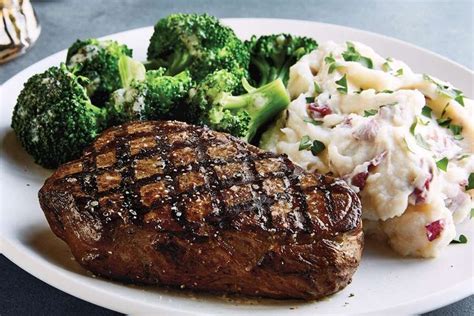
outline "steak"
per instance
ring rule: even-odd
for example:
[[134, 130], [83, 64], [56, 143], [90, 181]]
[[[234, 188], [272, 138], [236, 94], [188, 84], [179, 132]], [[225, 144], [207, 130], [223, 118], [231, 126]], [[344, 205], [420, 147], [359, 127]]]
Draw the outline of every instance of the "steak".
[[361, 225], [361, 205], [357, 196], [343, 181], [317, 174], [305, 172], [283, 155], [266, 152], [229, 135], [175, 121], [134, 122], [109, 129], [99, 136], [80, 159], [61, 165], [39, 191], [39, 200], [52, 231], [68, 244], [75, 258], [83, 267], [100, 276], [132, 283], [153, 284], [220, 293], [231, 293], [274, 298], [317, 299], [340, 290], [348, 284], [360, 261], [363, 244]]

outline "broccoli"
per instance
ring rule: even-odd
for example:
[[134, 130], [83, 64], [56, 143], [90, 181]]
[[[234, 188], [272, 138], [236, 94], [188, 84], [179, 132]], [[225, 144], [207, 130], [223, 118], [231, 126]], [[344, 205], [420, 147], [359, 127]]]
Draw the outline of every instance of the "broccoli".
[[222, 25], [215, 17], [205, 14], [201, 15], [195, 14], [174, 14], [159, 20], [156, 26], [148, 48], [148, 59], [152, 67], [167, 67], [166, 75], [175, 75], [187, 69], [195, 81], [199, 82], [207, 75], [219, 69], [225, 69], [231, 72], [239, 78], [246, 77], [249, 63], [249, 53], [244, 44], [229, 27]]
[[110, 40], [100, 41], [96, 39], [89, 39], [85, 40], [77, 40], [68, 50], [66, 63], [72, 72], [79, 76], [84, 76], [90, 80], [86, 87], [89, 96], [94, 104], [101, 106], [107, 101], [111, 93], [121, 87], [118, 68], [118, 62], [121, 56], [132, 56], [132, 50], [126, 46]]
[[101, 131], [106, 127], [107, 121], [106, 110], [93, 105], [88, 97], [86, 89], [81, 85], [86, 78], [79, 77], [70, 71], [62, 63], [60, 67], [52, 67], [40, 74], [35, 75], [26, 82], [17, 100], [14, 110], [11, 125], [25, 150], [32, 155], [36, 162], [46, 168], [53, 168], [72, 159], [77, 158], [85, 147], [90, 144]]
[[252, 83], [258, 86], [261, 86], [280, 78], [286, 86], [289, 76], [289, 68], [299, 60], [304, 55], [317, 48], [318, 44], [315, 40], [305, 37], [293, 36], [289, 34], [275, 34], [258, 37], [253, 36], [245, 43], [250, 53], [250, 58], [249, 73]]
[[165, 69], [161, 68], [157, 70], [150, 70], [146, 72], [143, 64], [128, 57], [122, 57], [119, 63], [119, 70], [123, 88], [113, 92], [107, 106], [113, 123], [118, 124], [134, 120], [174, 119], [178, 119], [184, 111], [180, 108], [185, 104], [192, 81], [188, 72], [184, 71], [174, 76], [169, 76], [165, 75]]
[[237, 77], [231, 73], [225, 70], [220, 70], [209, 75], [193, 89], [190, 95], [190, 110], [198, 113], [197, 124], [206, 125], [215, 130], [229, 133], [250, 143], [254, 143], [258, 131], [262, 127], [279, 113], [287, 107], [290, 101], [285, 87], [280, 79], [274, 81], [256, 89], [251, 87], [244, 81], [244, 86], [249, 91], [245, 94], [234, 97], [231, 93], [239, 83]]

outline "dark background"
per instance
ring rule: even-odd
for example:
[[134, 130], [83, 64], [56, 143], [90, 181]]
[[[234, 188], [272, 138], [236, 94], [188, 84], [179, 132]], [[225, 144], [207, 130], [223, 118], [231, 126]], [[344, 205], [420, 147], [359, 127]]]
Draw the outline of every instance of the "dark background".
[[[474, 64], [473, 51], [473, 1], [381, 1], [356, 0], [318, 1], [280, 1], [237, 1], [200, 0], [190, 1], [124, 1], [113, 0], [103, 1], [81, 0], [70, 1], [50, 0], [36, 1], [32, 0], [42, 27], [42, 33], [36, 45], [25, 55], [7, 64], [0, 67], [0, 84], [24, 68], [53, 53], [66, 48], [77, 38], [97, 37], [139, 27], [153, 25], [158, 19], [171, 13], [182, 12], [204, 12], [221, 17], [260, 17], [302, 19], [344, 25], [380, 33], [407, 41], [428, 49], [447, 57], [472, 69]], [[71, 296], [52, 287], [28, 274], [0, 255], [0, 315], [112, 315], [117, 313], [104, 309]], [[474, 315], [474, 295], [459, 302], [427, 314], [428, 315]]]

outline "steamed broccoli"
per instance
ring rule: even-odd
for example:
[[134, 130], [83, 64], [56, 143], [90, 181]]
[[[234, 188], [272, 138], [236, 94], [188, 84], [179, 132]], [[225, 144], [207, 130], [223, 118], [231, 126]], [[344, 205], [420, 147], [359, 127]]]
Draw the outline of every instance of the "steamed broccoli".
[[195, 90], [192, 90], [190, 102], [190, 110], [198, 113], [197, 123], [208, 126], [212, 129], [219, 131], [226, 132], [241, 138], [250, 143], [254, 141], [258, 130], [279, 113], [287, 107], [290, 101], [285, 87], [280, 79], [274, 81], [257, 89], [251, 87], [244, 83], [248, 93], [237, 96], [232, 96], [231, 92], [239, 85], [239, 81], [237, 77], [231, 73], [225, 70], [220, 70], [207, 76], [203, 81], [199, 83]]
[[281, 79], [286, 86], [289, 76], [289, 68], [299, 60], [304, 55], [317, 48], [318, 44], [315, 40], [305, 37], [293, 36], [289, 34], [274, 34], [259, 37], [253, 36], [250, 40], [245, 42], [250, 54], [249, 74], [252, 82], [258, 86], [264, 85], [277, 79]]
[[174, 14], [158, 21], [148, 48], [148, 61], [156, 67], [167, 67], [166, 75], [175, 75], [187, 69], [195, 81], [199, 82], [207, 75], [219, 69], [225, 69], [231, 72], [239, 78], [246, 77], [249, 61], [249, 53], [244, 44], [229, 27], [223, 25], [214, 17], [205, 14], [201, 15], [195, 14]]
[[86, 89], [80, 84], [87, 79], [77, 76], [68, 70], [63, 63], [60, 67], [52, 67], [40, 74], [35, 75], [26, 82], [17, 100], [12, 117], [12, 127], [26, 151], [33, 156], [37, 163], [48, 168], [53, 168], [65, 162], [78, 157], [84, 148], [92, 142], [95, 138], [106, 126], [106, 111], [93, 105], [88, 97]]
[[122, 123], [133, 120], [175, 119], [178, 119], [183, 111], [180, 107], [185, 104], [192, 81], [187, 71], [184, 71], [174, 76], [169, 76], [165, 75], [165, 69], [161, 68], [157, 70], [150, 70], [145, 73], [145, 69], [143, 64], [128, 57], [123, 57], [119, 63], [120, 75], [124, 88], [114, 91], [108, 103], [108, 107], [113, 123]]
[[106, 102], [113, 91], [121, 88], [118, 67], [118, 62], [121, 56], [132, 56], [132, 50], [126, 46], [110, 40], [100, 41], [96, 39], [89, 39], [85, 40], [77, 40], [68, 50], [66, 61], [67, 65], [76, 75], [88, 78], [89, 82], [86, 87], [88, 94], [91, 98], [92, 102], [97, 105], [102, 105]]

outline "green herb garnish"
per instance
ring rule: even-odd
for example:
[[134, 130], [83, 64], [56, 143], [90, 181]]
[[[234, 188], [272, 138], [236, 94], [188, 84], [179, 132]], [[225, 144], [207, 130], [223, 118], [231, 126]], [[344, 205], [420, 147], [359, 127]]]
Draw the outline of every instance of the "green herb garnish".
[[320, 125], [324, 124], [323, 123], [323, 121], [319, 120], [315, 120], [311, 118], [305, 118], [304, 121], [308, 123], [310, 123], [317, 126]]
[[347, 42], [347, 49], [346, 51], [342, 53], [342, 55], [345, 61], [350, 61], [357, 62], [364, 66], [368, 68], [373, 69], [373, 63], [371, 59], [367, 57], [363, 56], [361, 56], [359, 52], [354, 47], [353, 43], [349, 42]]
[[474, 209], [473, 207], [470, 211], [470, 219], [474, 218]]
[[411, 134], [414, 135], [415, 135], [415, 130], [418, 124], [426, 126], [427, 124], [428, 126], [429, 121], [423, 121], [420, 116], [416, 116], [413, 123], [412, 124], [409, 129]]
[[462, 133], [462, 131], [463, 127], [459, 125], [453, 124], [449, 124], [448, 128], [450, 129], [453, 134], [453, 135], [458, 136]]
[[385, 93], [390, 94], [394, 92], [391, 90], [383, 90], [376, 93]]
[[321, 88], [317, 82], [314, 82], [314, 89], [315, 93], [320, 94], [322, 93], [322, 89]]
[[358, 61], [361, 65], [365, 66], [366, 68], [373, 69], [373, 63], [371, 59], [367, 57], [363, 56], [362, 55]]
[[329, 65], [328, 74], [331, 74], [336, 68], [340, 66], [341, 65], [337, 64], [331, 53], [330, 55], [325, 57], [324, 61]]
[[373, 116], [377, 114], [378, 112], [378, 110], [376, 109], [371, 109], [367, 110], [364, 110], [364, 115], [362, 116], [366, 117]]
[[425, 117], [431, 118], [432, 110], [431, 108], [426, 105], [422, 108], [422, 115], [427, 116]]
[[460, 156], [456, 159], [459, 161], [464, 159], [470, 156], [470, 154], [464, 154]]
[[453, 89], [454, 93], [455, 93], [454, 100], [456, 101], [464, 107], [464, 99], [463, 92], [459, 90], [455, 89]]
[[315, 99], [315, 97], [306, 97], [306, 103], [314, 103]]
[[401, 68], [397, 70], [395, 76], [402, 76], [404, 71], [403, 72], [403, 68]]
[[449, 118], [441, 118], [436, 120], [439, 125], [443, 127], [448, 127], [450, 124], [451, 123], [451, 119]]
[[392, 69], [389, 64], [390, 63], [386, 62], [382, 64], [382, 69], [384, 72], [388, 72], [392, 70]]
[[415, 139], [418, 145], [427, 150], [430, 150], [430, 147], [429, 146], [420, 134], [416, 134], [415, 137]]
[[460, 235], [458, 240], [454, 239], [451, 242], [451, 244], [466, 244], [468, 241], [467, 237], [464, 235], [462, 234]]
[[469, 177], [468, 178], [468, 183], [465, 187], [465, 189], [466, 191], [470, 190], [474, 188], [474, 173], [470, 173]]
[[417, 124], [416, 118], [410, 127], [409, 130], [412, 135], [415, 135], [415, 131]]
[[436, 162], [436, 164], [438, 168], [439, 169], [446, 172], [447, 170], [448, 164], [449, 162], [447, 158], [445, 157], [440, 160]]
[[298, 149], [299, 151], [308, 149], [312, 144], [310, 137], [307, 135], [304, 135], [300, 141], [299, 147]]
[[331, 53], [328, 57], [327, 55], [324, 60], [327, 64], [334, 63], [335, 61], [334, 57], [333, 57]]
[[344, 76], [340, 79], [336, 81], [336, 83], [339, 87], [336, 89], [342, 94], [347, 94], [348, 89], [347, 87], [347, 83], [346, 74], [344, 74]]
[[339, 66], [340, 68], [340, 65], [336, 63], [331, 63], [333, 64], [330, 64], [328, 71], [329, 74], [333, 73], [335, 69], [336, 70]]
[[426, 74], [423, 74], [423, 79], [432, 83], [436, 85], [438, 93], [453, 99], [463, 106], [464, 106], [464, 97], [463, 92], [454, 88], [449, 88], [451, 87], [442, 85]]
[[317, 155], [323, 151], [326, 147], [325, 147], [324, 143], [321, 142], [317, 140], [314, 140], [312, 145], [311, 148], [311, 153], [316, 156]]

